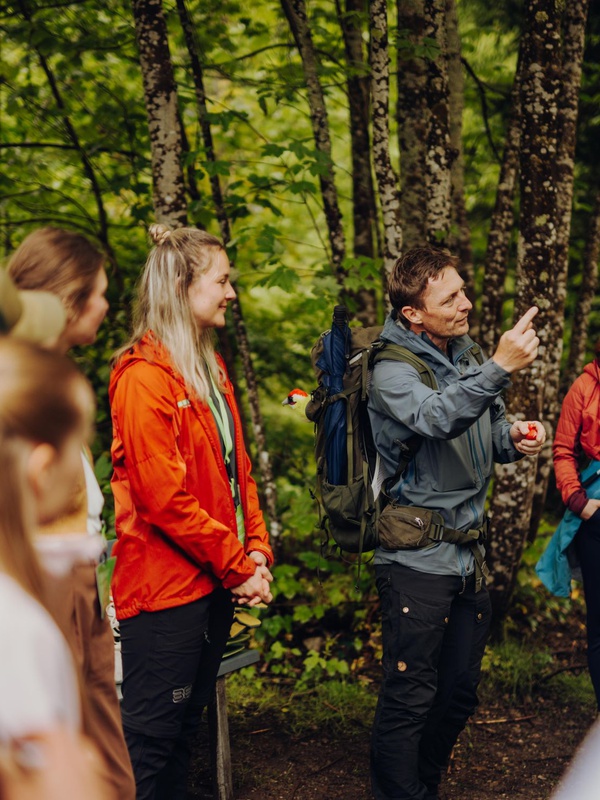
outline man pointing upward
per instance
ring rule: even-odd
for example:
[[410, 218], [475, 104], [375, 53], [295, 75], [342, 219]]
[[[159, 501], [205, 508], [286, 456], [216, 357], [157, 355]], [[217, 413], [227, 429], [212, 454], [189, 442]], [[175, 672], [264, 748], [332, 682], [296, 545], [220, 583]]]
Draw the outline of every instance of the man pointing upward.
[[[511, 374], [530, 365], [537, 356], [539, 341], [532, 323], [539, 309], [531, 307], [509, 332], [504, 333], [493, 356], [486, 360], [468, 334], [471, 303], [466, 296], [456, 257], [445, 250], [426, 247], [412, 249], [397, 261], [388, 285], [392, 310], [380, 338], [407, 348], [431, 368], [437, 383], [437, 391], [424, 385], [415, 366], [395, 361], [379, 361], [374, 369], [368, 407], [375, 443], [386, 475], [394, 476], [406, 442], [411, 439], [412, 460], [390, 488], [390, 497], [410, 515], [410, 507], [436, 512], [438, 541], [420, 549], [376, 549], [376, 576], [383, 618], [383, 679], [373, 728], [371, 768], [375, 800], [436, 800], [440, 778], [458, 736], [476, 706], [480, 667], [490, 624], [491, 606], [485, 583], [484, 541], [488, 526], [483, 506], [495, 462], [506, 463], [540, 452], [546, 433], [540, 421], [507, 422], [500, 393], [508, 386]], [[467, 531], [472, 544], [455, 544]]]

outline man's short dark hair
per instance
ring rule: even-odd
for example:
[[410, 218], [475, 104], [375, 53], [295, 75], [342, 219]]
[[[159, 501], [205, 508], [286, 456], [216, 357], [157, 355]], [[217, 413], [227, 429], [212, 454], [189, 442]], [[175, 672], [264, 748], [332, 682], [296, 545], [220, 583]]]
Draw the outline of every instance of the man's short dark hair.
[[388, 289], [390, 301], [398, 316], [404, 323], [408, 324], [401, 314], [402, 307], [409, 306], [420, 309], [424, 308], [423, 297], [430, 278], [436, 278], [445, 269], [451, 267], [459, 270], [459, 259], [444, 248], [438, 248], [429, 246], [411, 248], [396, 261], [388, 283]]

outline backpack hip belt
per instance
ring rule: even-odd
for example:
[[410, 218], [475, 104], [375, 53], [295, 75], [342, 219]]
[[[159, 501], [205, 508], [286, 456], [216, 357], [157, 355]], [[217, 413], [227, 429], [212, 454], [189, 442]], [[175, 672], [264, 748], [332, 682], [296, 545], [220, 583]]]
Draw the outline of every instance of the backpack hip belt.
[[475, 561], [476, 592], [482, 588], [484, 578], [490, 575], [484, 556], [478, 545], [487, 538], [490, 525], [489, 518], [485, 518], [481, 527], [464, 531], [451, 528], [444, 525], [442, 516], [439, 512], [417, 506], [403, 506], [392, 501], [386, 505], [379, 515], [376, 526], [380, 546], [390, 551], [422, 549], [441, 542], [468, 546], [473, 554]]

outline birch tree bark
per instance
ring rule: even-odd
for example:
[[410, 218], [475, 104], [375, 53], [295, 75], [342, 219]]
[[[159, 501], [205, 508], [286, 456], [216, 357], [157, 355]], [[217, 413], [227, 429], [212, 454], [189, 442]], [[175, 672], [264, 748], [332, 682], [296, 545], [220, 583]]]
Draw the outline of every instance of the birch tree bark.
[[573, 318], [569, 355], [561, 386], [560, 396], [561, 400], [577, 377], [581, 374], [584, 365], [589, 318], [598, 283], [598, 271], [600, 252], [600, 193], [597, 193], [587, 236], [584, 256], [582, 277]]
[[334, 271], [339, 283], [343, 288], [345, 275], [344, 264], [346, 246], [332, 160], [332, 151], [328, 117], [323, 92], [318, 74], [318, 64], [307, 16], [305, 0], [281, 0], [281, 4], [287, 19], [302, 61], [304, 73], [307, 85], [310, 114], [316, 148], [326, 156], [328, 167], [324, 174], [319, 175], [320, 185], [331, 250], [331, 258]]
[[387, 0], [370, 0], [369, 6], [370, 28], [371, 35], [369, 56], [372, 84], [372, 105], [373, 160], [384, 230], [383, 249], [384, 272], [387, 277], [391, 274], [394, 264], [402, 251], [403, 241], [402, 228], [400, 220], [400, 193], [398, 187], [398, 179], [391, 162], [389, 147], [389, 65]]
[[449, 235], [451, 220], [451, 167], [454, 157], [450, 139], [450, 124], [447, 39], [446, 34], [446, 0], [398, 0], [398, 123], [401, 167], [402, 199], [401, 216], [407, 248], [427, 241], [436, 244], [444, 243]]
[[427, 206], [426, 232], [428, 240], [435, 244], [446, 243], [451, 224], [451, 170], [454, 159], [450, 138], [450, 103], [448, 79], [448, 52], [446, 34], [446, 0], [425, 0], [426, 35], [435, 41], [438, 49], [437, 56], [428, 60], [427, 65], [428, 78], [427, 103], [430, 114], [429, 128], [426, 143], [426, 172]]
[[187, 222], [187, 206], [184, 188], [184, 178], [180, 159], [183, 151], [181, 127], [177, 111], [177, 92], [169, 48], [166, 23], [161, 0], [132, 0], [133, 12], [143, 80], [145, 102], [150, 135], [153, 182], [153, 203], [157, 221], [173, 227], [185, 226]]
[[[261, 410], [257, 379], [239, 295], [236, 290], [236, 299], [231, 303], [239, 352], [242, 362], [251, 414], [252, 427], [258, 455], [258, 464], [272, 545], [276, 556], [280, 550], [282, 526], [277, 511], [277, 491], [266, 440], [264, 421]], [[216, 159], [211, 127], [208, 115], [203, 69], [192, 20], [189, 14], [185, 0], [177, 0], [177, 7], [190, 60], [203, 142], [207, 161], [215, 161]], [[225, 206], [223, 193], [219, 177], [215, 172], [210, 179], [212, 198], [223, 241], [226, 246], [231, 242], [231, 229]]]
[[[576, 134], [587, 15], [589, 0], [580, 0], [580, 2], [566, 4], [562, 20], [563, 39], [562, 78], [561, 101], [558, 109], [557, 162], [557, 204], [555, 222], [557, 234], [556, 275], [554, 302], [558, 317], [553, 337], [548, 340], [549, 351], [547, 360], [548, 368], [544, 385], [544, 397], [543, 406], [548, 437], [552, 441], [560, 410], [559, 386], [560, 382], [560, 366], [563, 346], [564, 310], [566, 300], [574, 179]], [[529, 531], [529, 541], [535, 539], [544, 508], [552, 462], [551, 446], [549, 442], [538, 458]]]
[[[509, 418], [540, 419], [542, 411], [547, 374], [559, 365], [547, 362], [553, 351], [548, 345], [562, 328], [563, 309], [557, 306], [559, 281], [556, 273], [557, 237], [556, 225], [557, 191], [558, 107], [561, 89], [561, 67], [560, 19], [554, 0], [528, 0], [525, 11], [526, 28], [522, 46], [522, 126], [520, 168], [521, 211], [518, 252], [519, 275], [516, 294], [515, 319], [534, 303], [541, 309], [534, 324], [541, 342], [539, 355], [532, 367], [516, 374], [508, 398]], [[529, 526], [537, 463], [535, 459], [526, 458], [497, 470], [490, 510], [494, 534], [487, 550], [493, 577], [490, 593], [496, 617], [503, 618], [516, 582], [516, 576]]]

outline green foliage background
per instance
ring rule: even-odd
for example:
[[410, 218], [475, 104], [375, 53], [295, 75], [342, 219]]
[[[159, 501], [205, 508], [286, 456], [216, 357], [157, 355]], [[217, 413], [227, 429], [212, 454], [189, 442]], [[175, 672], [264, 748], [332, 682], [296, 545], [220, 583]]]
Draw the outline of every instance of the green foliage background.
[[[188, 221], [218, 233], [208, 180], [213, 171], [221, 177], [234, 238], [231, 247], [256, 369], [284, 527], [283, 556], [275, 571], [275, 603], [256, 636], [272, 675], [314, 685], [326, 677], [358, 676], [380, 651], [379, 634], [373, 620], [375, 597], [370, 567], [366, 567], [357, 593], [352, 565], [321, 558], [314, 528], [317, 513], [309, 492], [313, 481], [312, 428], [280, 404], [292, 387], [313, 387], [309, 350], [320, 332], [328, 327], [338, 288], [331, 270], [317, 179], [327, 165], [313, 144], [301, 65], [279, 4], [268, 0], [252, 2], [194, 0], [189, 3], [202, 55], [217, 162], [207, 162], [195, 108], [194, 89], [174, 3], [167, 3], [171, 48], [188, 148], [183, 161], [191, 187]], [[149, 141], [131, 7], [121, 0], [92, 0], [70, 4], [23, 3], [1, 7], [0, 20], [4, 40], [1, 105], [0, 225], [4, 255], [8, 255], [32, 228], [49, 224], [77, 229], [102, 243], [109, 255], [111, 311], [95, 345], [75, 355], [96, 389], [98, 400], [96, 455], [98, 476], [106, 493], [108, 527], [114, 522], [109, 488], [111, 435], [107, 393], [110, 355], [126, 338], [135, 284], [147, 251], [146, 227], [153, 220]], [[521, 26], [522, 2], [504, 0], [491, 6], [478, 0], [464, 0], [459, 5], [463, 54], [467, 64], [464, 127], [466, 197], [476, 264], [482, 264], [494, 201]], [[311, 27], [319, 59], [333, 139], [333, 156], [347, 237], [351, 237], [350, 141], [343, 46], [334, 4], [319, 0], [310, 4]], [[600, 14], [592, 9], [585, 66], [577, 165], [569, 311], [575, 302], [587, 222], [598, 181]], [[348, 288], [375, 286], [384, 318], [378, 262], [348, 257]], [[89, 160], [99, 192], [95, 197], [81, 154]], [[596, 307], [589, 328], [592, 343], [600, 329]], [[396, 136], [392, 128], [392, 159], [399, 170]], [[69, 122], [78, 137], [79, 149], [68, 135]], [[401, 38], [402, 32], [392, 31], [392, 42]]]

